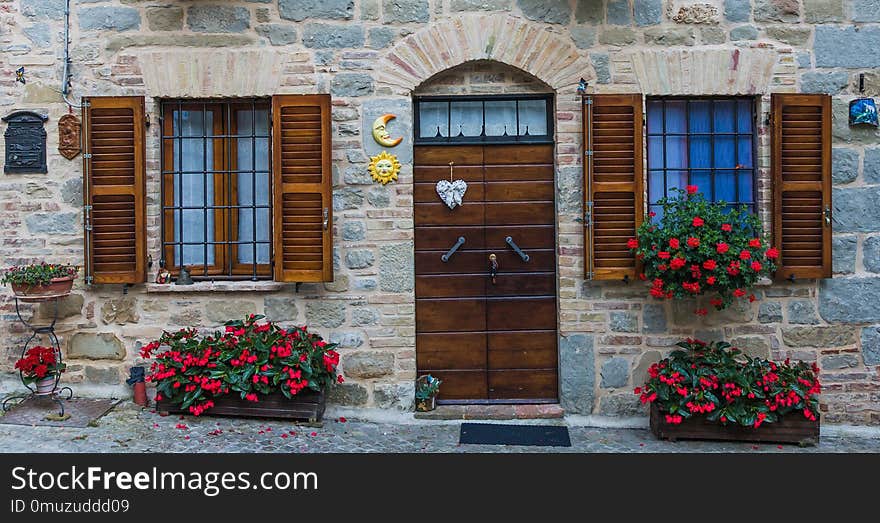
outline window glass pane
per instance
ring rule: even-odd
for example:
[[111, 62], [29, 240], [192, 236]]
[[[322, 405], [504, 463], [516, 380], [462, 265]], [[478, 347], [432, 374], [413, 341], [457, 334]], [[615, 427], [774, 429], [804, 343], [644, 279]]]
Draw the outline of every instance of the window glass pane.
[[[214, 197], [213, 185], [214, 175], [208, 170], [213, 168], [213, 139], [188, 139], [176, 139], [173, 162], [174, 168], [174, 205], [184, 209], [177, 209], [174, 214], [174, 241], [202, 243], [206, 241], [212, 241], [214, 237], [214, 220], [213, 211], [205, 210], [206, 206], [213, 205]], [[173, 129], [176, 136], [191, 137], [211, 135], [213, 127], [213, 112], [183, 110], [173, 112]], [[176, 245], [174, 254], [177, 265], [214, 264], [214, 246], [208, 246], [207, 251], [203, 245], [182, 245]], [[197, 207], [190, 210], [184, 207]]]
[[[259, 209], [255, 207], [238, 209], [238, 242], [254, 242], [256, 232], [256, 241], [269, 242], [269, 232], [269, 147], [267, 138], [239, 138], [237, 142], [237, 155], [238, 165], [237, 184], [238, 206], [264, 206]], [[257, 109], [253, 112], [249, 109], [236, 111], [237, 136], [268, 136], [269, 129], [267, 109]], [[238, 263], [254, 263], [254, 254], [256, 250], [256, 263], [269, 264], [269, 243], [251, 244], [238, 243], [237, 259]]]
[[649, 202], [655, 202], [664, 196], [664, 172], [659, 170], [654, 172], [653, 170], [649, 172]]
[[667, 173], [667, 196], [675, 198], [678, 194], [671, 189], [676, 188], [684, 190], [688, 184], [688, 172], [684, 170], [669, 170]]
[[670, 100], [666, 102], [665, 113], [665, 118], [666, 126], [665, 130], [666, 134], [675, 133], [683, 134], [687, 132], [686, 111], [686, 102], [682, 100]]
[[736, 152], [735, 147], [735, 138], [730, 135], [719, 135], [714, 137], [714, 167], [719, 168], [725, 168], [730, 169], [736, 166], [735, 156]]
[[419, 115], [420, 137], [429, 138], [440, 136], [444, 137], [448, 136], [448, 102], [419, 102]]
[[547, 100], [518, 100], [519, 118], [519, 135], [544, 136], [548, 135], [547, 122], [547, 118], [548, 104]]
[[473, 137], [480, 136], [482, 131], [482, 119], [483, 115], [482, 102], [476, 101], [459, 101], [450, 103], [451, 131], [450, 135], [453, 137], [459, 137], [464, 136]]
[[735, 104], [733, 100], [717, 100], [714, 104], [714, 133], [731, 133], [735, 131]]
[[722, 200], [726, 202], [732, 202], [736, 201], [736, 180], [734, 171], [723, 170], [715, 172], [715, 193], [714, 197], [715, 201]]
[[687, 147], [687, 136], [671, 136], [667, 135], [665, 139], [666, 143], [665, 154], [666, 155], [665, 162], [667, 168], [688, 168]]
[[663, 144], [664, 138], [661, 136], [648, 136], [648, 163], [649, 169], [660, 169], [664, 168], [664, 163]]
[[517, 127], [517, 117], [516, 102], [512, 100], [508, 101], [485, 101], [485, 125], [486, 129], [485, 134], [488, 136], [515, 136]]
[[709, 199], [711, 200], [713, 195], [712, 192], [711, 170], [696, 170], [691, 172], [691, 184], [698, 186], [700, 191]]
[[751, 171], [742, 171], [737, 175], [739, 200], [742, 203], [753, 203], [753, 177]]
[[748, 168], [753, 168], [753, 163], [752, 157], [753, 151], [753, 145], [751, 137], [744, 137], [740, 136], [738, 139], [737, 163], [739, 167]]
[[660, 135], [663, 131], [663, 101], [647, 101], [647, 130], [648, 134], [655, 134]]
[[753, 102], [750, 100], [737, 100], [738, 120], [737, 124], [739, 133], [751, 133], [753, 124], [752, 119], [752, 108]]

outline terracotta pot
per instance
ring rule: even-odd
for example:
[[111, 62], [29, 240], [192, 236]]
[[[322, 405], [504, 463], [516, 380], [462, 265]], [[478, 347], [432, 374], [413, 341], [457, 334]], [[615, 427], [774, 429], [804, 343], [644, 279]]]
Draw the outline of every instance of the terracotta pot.
[[73, 285], [74, 277], [69, 276], [60, 278], [53, 278], [49, 284], [45, 285], [12, 284], [12, 289], [15, 295], [22, 298], [35, 301], [51, 297], [60, 297], [69, 295]]
[[56, 379], [54, 375], [52, 376], [47, 376], [43, 378], [36, 381], [36, 395], [49, 395], [54, 391], [56, 383]]

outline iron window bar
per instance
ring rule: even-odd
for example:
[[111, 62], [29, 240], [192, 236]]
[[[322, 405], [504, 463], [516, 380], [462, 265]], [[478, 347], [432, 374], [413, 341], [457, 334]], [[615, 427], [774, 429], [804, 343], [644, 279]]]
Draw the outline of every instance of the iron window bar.
[[[190, 267], [193, 279], [214, 280], [270, 279], [272, 244], [271, 113], [269, 99], [250, 98], [246, 99], [176, 99], [161, 101], [161, 114], [172, 111], [172, 123], [169, 135], [163, 124], [160, 145], [162, 168], [160, 172], [161, 204], [161, 262], [163, 266]], [[184, 176], [202, 176], [201, 203], [184, 200]], [[191, 146], [201, 140], [201, 150], [192, 154], [201, 156], [202, 170], [184, 169], [183, 144]], [[192, 240], [191, 229], [183, 227], [186, 211], [201, 212], [202, 240]], [[183, 111], [201, 115], [201, 134], [186, 135], [183, 126]], [[241, 204], [239, 175], [250, 175], [250, 203]], [[250, 213], [251, 229], [250, 239], [242, 240], [234, 228]], [[242, 168], [238, 147], [244, 141], [250, 141], [250, 168]], [[257, 176], [266, 176], [268, 199], [258, 203]], [[243, 111], [250, 111], [250, 125], [246, 132], [238, 128], [238, 114]], [[201, 247], [202, 261], [187, 262], [187, 247]], [[258, 211], [267, 213], [267, 229], [261, 240], [258, 234]], [[166, 205], [166, 177], [170, 177], [173, 191], [175, 180], [177, 186], [169, 205]], [[264, 117], [267, 133], [257, 133], [257, 117]], [[176, 167], [172, 161], [166, 164], [168, 144], [176, 155]], [[260, 251], [263, 246], [268, 247], [268, 259], [260, 263]], [[266, 169], [258, 169], [256, 160], [265, 154]], [[251, 262], [241, 262], [241, 253], [250, 250]], [[267, 146], [258, 155], [256, 140], [263, 140]], [[224, 185], [225, 195], [216, 195], [216, 190]], [[174, 229], [166, 230], [169, 216]], [[222, 158], [222, 165], [215, 165], [215, 158]], [[213, 227], [209, 228], [209, 216], [213, 218]], [[210, 261], [209, 252], [214, 252], [214, 259]], [[218, 233], [224, 225], [226, 234]], [[212, 115], [209, 129], [208, 113]], [[208, 143], [213, 147], [209, 156]]]
[[[734, 198], [723, 200], [731, 207], [745, 205], [751, 212], [755, 212], [757, 184], [755, 179], [756, 169], [756, 125], [755, 100], [750, 97], [649, 97], [647, 105], [658, 104], [661, 119], [659, 132], [652, 123], [652, 119], [649, 114], [646, 132], [650, 145], [650, 138], [660, 139], [662, 149], [660, 167], [652, 167], [651, 146], [648, 147], [648, 195], [652, 194], [651, 186], [654, 173], [662, 172], [663, 192], [664, 197], [669, 194], [669, 172], [686, 173], [688, 184], [693, 184], [693, 173], [708, 174], [710, 186], [706, 199], [716, 202], [718, 190], [718, 171], [732, 173]], [[709, 139], [709, 165], [704, 167], [691, 167], [691, 141], [692, 137], [703, 137]], [[685, 138], [686, 159], [688, 167], [670, 167], [667, 146], [668, 137]], [[733, 166], [716, 166], [715, 155], [716, 138], [731, 137], [733, 149]], [[667, 108], [670, 103], [684, 104], [684, 123], [686, 132], [672, 132], [667, 129]], [[691, 131], [691, 117], [692, 105], [699, 104], [708, 104], [709, 131]], [[732, 104], [733, 131], [716, 131], [716, 106], [721, 103]], [[745, 137], [749, 139], [751, 155], [751, 167], [740, 167], [740, 143]], [[747, 105], [751, 132], [740, 131], [740, 113], [744, 110], [743, 105]], [[751, 194], [742, 194], [740, 182], [743, 176], [751, 177]], [[656, 200], [652, 198], [649, 202], [649, 209], [654, 210], [660, 207]]]

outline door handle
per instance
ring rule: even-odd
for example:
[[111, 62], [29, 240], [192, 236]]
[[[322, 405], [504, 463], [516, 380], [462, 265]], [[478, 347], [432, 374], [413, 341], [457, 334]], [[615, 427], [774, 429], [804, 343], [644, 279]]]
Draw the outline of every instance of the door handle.
[[323, 230], [327, 230], [329, 225], [329, 209], [330, 208], [326, 207], [323, 209], [322, 220], [322, 224]]
[[529, 262], [530, 256], [522, 251], [518, 245], [514, 242], [511, 236], [506, 236], [505, 241], [521, 258], [525, 262]]
[[455, 243], [445, 254], [441, 256], [441, 261], [445, 263], [449, 261], [449, 260], [455, 253], [465, 242], [465, 238], [462, 236], [460, 236]]
[[493, 253], [489, 255], [489, 274], [491, 278], [493, 285], [496, 283], [496, 279], [498, 270], [498, 263], [496, 254]]

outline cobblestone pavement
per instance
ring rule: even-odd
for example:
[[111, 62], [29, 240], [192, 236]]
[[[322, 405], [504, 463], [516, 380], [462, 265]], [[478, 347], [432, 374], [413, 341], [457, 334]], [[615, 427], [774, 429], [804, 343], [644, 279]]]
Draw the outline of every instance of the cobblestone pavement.
[[[4, 452], [62, 452], [66, 453], [149, 452], [201, 453], [210, 452], [282, 452], [286, 453], [359, 452], [415, 453], [424, 452], [575, 452], [599, 453], [709, 452], [713, 453], [744, 452], [880, 453], [880, 439], [847, 438], [823, 438], [816, 447], [691, 442], [658, 442], [648, 430], [570, 427], [572, 448], [535, 446], [458, 445], [459, 423], [411, 421], [407, 423], [382, 423], [326, 416], [320, 428], [288, 422], [214, 417], [163, 416], [124, 402], [98, 421], [97, 426], [84, 428], [0, 425], [0, 449]], [[546, 423], [564, 423], [564, 420], [546, 420]]]

